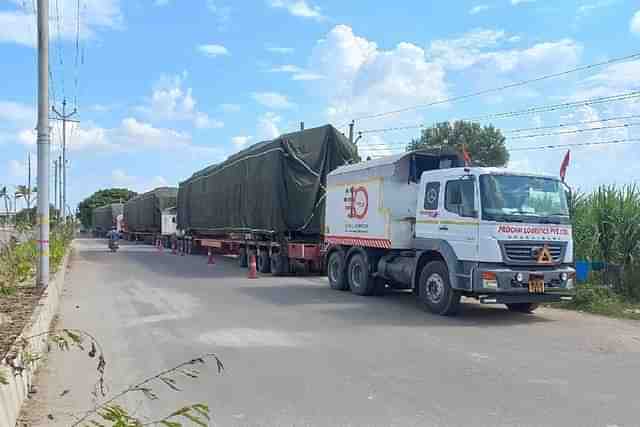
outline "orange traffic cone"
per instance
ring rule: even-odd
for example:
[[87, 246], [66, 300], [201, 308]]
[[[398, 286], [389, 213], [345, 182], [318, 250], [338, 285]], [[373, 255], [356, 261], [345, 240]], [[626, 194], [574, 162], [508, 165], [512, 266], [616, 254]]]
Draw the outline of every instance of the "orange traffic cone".
[[254, 254], [251, 254], [250, 257], [249, 261], [248, 278], [251, 279], [256, 279], [258, 278], [257, 273], [256, 258]]
[[211, 248], [209, 248], [208, 251], [208, 264], [212, 265], [215, 264], [214, 257], [213, 259], [213, 254]]

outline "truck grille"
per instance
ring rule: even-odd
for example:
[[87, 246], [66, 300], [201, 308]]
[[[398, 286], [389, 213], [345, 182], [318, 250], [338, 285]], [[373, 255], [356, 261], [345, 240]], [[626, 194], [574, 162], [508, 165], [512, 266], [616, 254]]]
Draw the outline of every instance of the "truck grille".
[[541, 251], [545, 245], [548, 249], [551, 256], [552, 263], [557, 264], [563, 261], [566, 246], [566, 242], [503, 242], [501, 245], [505, 261], [508, 262], [520, 264], [537, 264], [539, 251]]

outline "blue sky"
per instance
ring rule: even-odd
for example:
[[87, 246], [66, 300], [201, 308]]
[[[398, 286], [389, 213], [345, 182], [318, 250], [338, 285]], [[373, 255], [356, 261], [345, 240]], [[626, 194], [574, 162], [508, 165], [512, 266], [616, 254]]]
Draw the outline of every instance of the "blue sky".
[[[296, 129], [303, 120], [307, 127], [329, 123], [343, 127], [352, 118], [423, 104], [608, 59], [640, 52], [640, 5], [635, 1], [611, 0], [558, 1], [532, 0], [487, 0], [444, 2], [407, 1], [397, 2], [294, 0], [81, 0], [79, 34], [76, 25], [76, 0], [50, 0], [51, 62], [52, 75], [51, 98], [59, 107], [64, 94], [71, 109], [77, 105], [80, 125], [69, 130], [69, 198], [72, 206], [99, 188], [122, 186], [141, 191], [160, 185], [174, 185], [198, 169], [221, 160], [244, 146]], [[27, 152], [35, 153], [35, 22], [31, 0], [2, 0], [0, 8], [0, 185], [17, 185], [25, 182]], [[356, 122], [356, 130], [412, 125], [458, 118], [469, 118], [640, 90], [640, 59], [610, 65], [485, 96]], [[507, 119], [481, 120], [505, 130], [509, 148], [621, 139], [640, 138], [640, 126], [513, 140], [513, 129], [590, 121], [579, 128], [640, 123], [640, 118], [601, 122], [609, 118], [640, 115], [640, 103], [636, 100], [540, 113]], [[637, 180], [640, 143], [574, 148], [567, 181], [573, 186], [588, 190], [601, 183], [625, 183]], [[369, 134], [359, 141], [363, 153], [372, 157], [393, 153], [419, 133], [419, 129]], [[564, 150], [512, 151], [511, 168], [557, 173]], [[60, 131], [53, 122], [52, 158], [58, 154]], [[75, 45], [77, 33], [79, 37], [78, 66]]]

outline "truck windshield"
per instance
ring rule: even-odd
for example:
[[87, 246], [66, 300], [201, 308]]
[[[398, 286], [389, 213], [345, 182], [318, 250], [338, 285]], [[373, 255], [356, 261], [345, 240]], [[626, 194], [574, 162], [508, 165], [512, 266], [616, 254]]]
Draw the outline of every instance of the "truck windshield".
[[524, 222], [565, 224], [569, 222], [569, 216], [564, 186], [556, 179], [517, 175], [495, 175], [487, 174], [480, 176], [480, 184], [482, 208], [482, 217], [486, 220], [506, 222]]

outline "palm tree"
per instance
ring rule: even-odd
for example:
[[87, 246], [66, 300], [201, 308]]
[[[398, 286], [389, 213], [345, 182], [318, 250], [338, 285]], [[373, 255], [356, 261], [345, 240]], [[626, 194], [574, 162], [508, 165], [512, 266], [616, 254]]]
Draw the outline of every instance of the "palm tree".
[[37, 193], [37, 187], [30, 188], [30, 187], [23, 185], [18, 185], [16, 188], [15, 199], [22, 198], [24, 199], [27, 206], [27, 211], [28, 213], [31, 207], [31, 202], [33, 193]]

